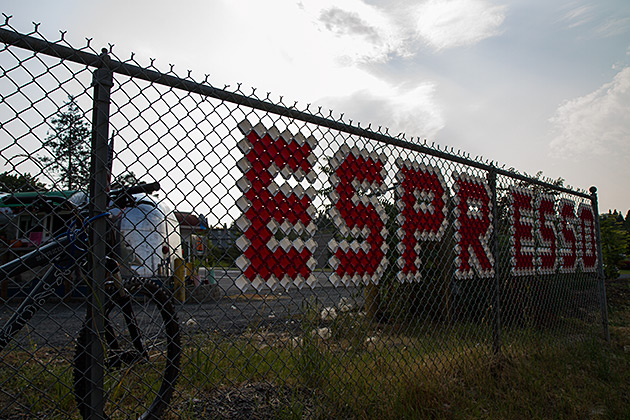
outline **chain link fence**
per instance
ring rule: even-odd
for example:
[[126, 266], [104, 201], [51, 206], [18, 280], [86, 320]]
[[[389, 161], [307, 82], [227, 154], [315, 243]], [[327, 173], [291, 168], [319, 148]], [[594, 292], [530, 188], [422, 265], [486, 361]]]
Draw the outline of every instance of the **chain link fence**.
[[[1, 236], [0, 321], [0, 418], [53, 417], [133, 418], [145, 412], [170, 418], [353, 417], [354, 407], [386, 402], [398, 388], [427, 379], [446, 377], [461, 368], [485, 367], [502, 355], [523, 353], [542, 346], [551, 348], [608, 333], [596, 194], [564, 188], [561, 183], [526, 176], [487, 161], [390, 135], [386, 129], [365, 128], [317, 108], [303, 108], [240, 88], [230, 90], [164, 71], [86, 45], [75, 49], [63, 39], [48, 41], [37, 31], [20, 35], [7, 20], [0, 27], [0, 95], [0, 232]], [[124, 341], [143, 355], [142, 362], [128, 359]], [[14, 318], [26, 304], [24, 322]]]

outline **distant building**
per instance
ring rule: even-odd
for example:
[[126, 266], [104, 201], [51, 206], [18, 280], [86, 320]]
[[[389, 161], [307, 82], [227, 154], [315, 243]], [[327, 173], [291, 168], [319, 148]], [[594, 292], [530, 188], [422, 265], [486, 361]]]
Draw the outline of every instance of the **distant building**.
[[[83, 203], [85, 194], [75, 191], [47, 191], [45, 192], [22, 192], [10, 194], [0, 193], [0, 264], [6, 263], [26, 254], [60, 234], [67, 231], [71, 221], [76, 215], [78, 205]], [[33, 269], [14, 276], [10, 278], [0, 279], [0, 301], [15, 297], [20, 298], [26, 296], [30, 284], [33, 278], [43, 275], [42, 267], [34, 267]], [[75, 277], [77, 271], [73, 271], [55, 291], [59, 297], [85, 294], [86, 290], [78, 291], [79, 283]]]
[[201, 256], [206, 255], [209, 251], [208, 247], [212, 247], [217, 252], [224, 253], [231, 249], [240, 235], [239, 231], [226, 227], [218, 227], [208, 228], [204, 218], [189, 212], [182, 212], [176, 211], [175, 214], [179, 224], [180, 233], [182, 238], [182, 244], [184, 248], [184, 256], [193, 255]]
[[211, 242], [213, 246], [225, 252], [233, 247], [240, 234], [236, 229], [232, 229], [227, 227], [220, 228], [211, 228], [208, 234]]
[[0, 198], [0, 236], [2, 240], [10, 243], [20, 241], [22, 246], [29, 247], [35, 247], [66, 230], [69, 222], [75, 214], [77, 203], [73, 201], [74, 197], [85, 194], [75, 191], [57, 191], [53, 192], [25, 192], [10, 194], [3, 194]]
[[205, 255], [207, 251], [205, 242], [203, 239], [202, 234], [206, 232], [206, 228], [202, 223], [201, 219], [195, 213], [175, 211], [174, 213], [179, 224], [179, 230], [181, 239], [183, 255], [184, 259], [190, 259], [193, 255], [201, 257]]

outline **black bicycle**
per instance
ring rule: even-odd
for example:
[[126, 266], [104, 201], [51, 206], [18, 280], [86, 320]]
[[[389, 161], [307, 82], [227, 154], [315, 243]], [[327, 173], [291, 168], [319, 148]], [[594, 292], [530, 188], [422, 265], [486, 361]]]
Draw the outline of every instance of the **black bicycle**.
[[[173, 304], [168, 293], [152, 281], [141, 278], [133, 278], [123, 282], [120, 272], [120, 259], [116, 250], [116, 241], [120, 242], [115, 223], [109, 222], [108, 237], [117, 239], [111, 240], [106, 264], [105, 299], [102, 306], [105, 321], [102, 335], [97, 338], [104, 353], [104, 405], [106, 416], [130, 418], [129, 413], [137, 413], [139, 419], [159, 418], [167, 407], [174, 391], [175, 382], [178, 376], [181, 353], [180, 332]], [[81, 226], [73, 226], [50, 242], [27, 254], [0, 266], [0, 281], [38, 267], [50, 266], [42, 278], [33, 280], [32, 289], [0, 332], [0, 353], [62, 283], [71, 271], [87, 272], [89, 259], [87, 229], [96, 218], [111, 216], [107, 213], [87, 220], [79, 218]], [[79, 411], [85, 419], [92, 413], [90, 404], [92, 387], [91, 371], [94, 330], [89, 304], [85, 321], [78, 334], [73, 362], [74, 391]], [[136, 202], [132, 194], [149, 193], [159, 190], [159, 183], [132, 186], [110, 192], [111, 208], [123, 208], [133, 206]]]

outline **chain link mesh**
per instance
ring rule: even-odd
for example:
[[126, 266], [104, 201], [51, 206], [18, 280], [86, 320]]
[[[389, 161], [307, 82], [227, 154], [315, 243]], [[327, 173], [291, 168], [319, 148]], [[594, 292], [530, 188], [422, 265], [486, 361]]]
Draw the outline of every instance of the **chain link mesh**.
[[[140, 329], [155, 324], [160, 329], [151, 342], [151, 362], [140, 371], [122, 368], [105, 379], [106, 411], [114, 418], [129, 418], [147, 410], [166, 359], [164, 325], [172, 324], [169, 314], [150, 318], [164, 293], [173, 302], [180, 331], [181, 366], [165, 417], [198, 416], [234, 417], [252, 415], [274, 416], [291, 409], [305, 417], [351, 414], [354, 404], [412, 382], [451, 375], [461, 368], [482, 368], [499, 356], [591, 338], [601, 331], [597, 212], [594, 196], [499, 168], [494, 164], [389, 135], [386, 129], [364, 129], [320, 109], [304, 109], [241, 89], [222, 89], [168, 72], [110, 53], [114, 74], [109, 121], [112, 189], [159, 181], [159, 192], [134, 195], [132, 207], [112, 212], [120, 230], [114, 246], [124, 284], [133, 285], [150, 278], [160, 292], [130, 286]], [[38, 31], [19, 36], [7, 21], [1, 27], [4, 43], [0, 51], [0, 151], [1, 263], [6, 264], [75, 229], [80, 207], [88, 201], [93, 100], [92, 79], [99, 54], [89, 45], [75, 50], [64, 40], [46, 41]], [[59, 269], [64, 279], [55, 286], [53, 295], [2, 351], [0, 375], [0, 418], [42, 417], [79, 418], [94, 400], [78, 401], [76, 388], [93, 386], [88, 367], [75, 348], [88, 352], [84, 322], [90, 288], [86, 283], [86, 268], [79, 262]], [[0, 326], [5, 324], [50, 263], [1, 279]]]

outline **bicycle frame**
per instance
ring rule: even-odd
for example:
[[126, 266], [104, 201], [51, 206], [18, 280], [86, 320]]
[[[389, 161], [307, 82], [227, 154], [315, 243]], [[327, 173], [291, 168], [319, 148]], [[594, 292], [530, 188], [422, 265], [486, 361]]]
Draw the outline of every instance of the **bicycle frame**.
[[[181, 354], [181, 343], [176, 314], [169, 296], [152, 281], [133, 277], [123, 284], [120, 268], [116, 220], [115, 215], [110, 221], [107, 233], [108, 254], [104, 262], [105, 266], [104, 300], [87, 305], [86, 318], [76, 338], [73, 365], [73, 385], [78, 409], [83, 418], [92, 418], [95, 409], [91, 405], [95, 383], [93, 377], [99, 375], [123, 373], [121, 379], [126, 378], [128, 370], [135, 364], [155, 363], [155, 368], [161, 375], [156, 382], [160, 384], [157, 394], [148, 392], [146, 412], [139, 418], [159, 418], [170, 402], [178, 374]], [[113, 215], [107, 212], [79, 222], [78, 229], [70, 225], [66, 233], [57, 237], [49, 243], [0, 267], [0, 280], [26, 272], [36, 267], [49, 267], [44, 275], [32, 281], [32, 287], [27, 296], [0, 331], [0, 352], [6, 349], [8, 345], [67, 277], [71, 270], [77, 269], [84, 274], [89, 257], [88, 225], [96, 219]], [[131, 194], [155, 192], [159, 187], [158, 182], [116, 190], [111, 193], [113, 208], [124, 208], [137, 203]], [[151, 308], [148, 319], [136, 320], [135, 307], [139, 302], [138, 296]], [[94, 310], [102, 311], [104, 325], [97, 331], [94, 327]], [[158, 325], [161, 349], [155, 350], [156, 332], [150, 327]], [[103, 354], [95, 357], [95, 347], [104, 350]], [[165, 357], [151, 358], [151, 354], [161, 354]], [[140, 310], [146, 314], [146, 308], [140, 305]], [[146, 337], [143, 328], [149, 328]]]
[[[25, 299], [0, 332], [0, 351], [2, 351], [11, 340], [24, 326], [31, 319], [35, 312], [43, 306], [47, 298], [54, 293], [55, 288], [61, 285], [67, 270], [78, 265], [87, 256], [87, 240], [85, 229], [90, 223], [99, 218], [110, 216], [108, 212], [93, 217], [84, 221], [81, 229], [73, 230], [71, 225], [67, 233], [56, 237], [52, 242], [41, 247], [0, 267], [0, 279], [6, 278], [29, 271], [33, 268], [51, 265], [43, 277], [33, 280], [33, 287]], [[110, 192], [114, 207], [124, 208], [132, 199], [132, 193], [149, 193], [159, 189], [159, 183], [155, 182], [148, 184], [143, 184]], [[133, 313], [129, 312], [127, 316], [130, 329], [136, 330]], [[122, 289], [122, 284], [116, 274], [115, 287]], [[117, 262], [112, 262], [116, 267], [109, 267], [110, 275], [117, 271]], [[77, 243], [83, 245], [78, 247]]]
[[41, 278], [35, 278], [30, 292], [0, 332], [0, 351], [2, 351], [11, 340], [26, 324], [32, 317], [36, 311], [40, 309], [49, 297], [54, 294], [55, 288], [61, 285], [68, 268], [76, 266], [77, 262], [85, 257], [86, 251], [74, 245], [73, 241], [69, 236], [65, 235], [57, 238], [52, 242], [39, 248], [0, 267], [0, 278], [5, 278], [26, 272], [35, 267], [40, 267], [50, 264], [51, 266]]

